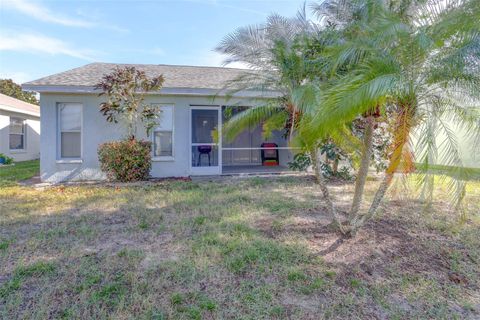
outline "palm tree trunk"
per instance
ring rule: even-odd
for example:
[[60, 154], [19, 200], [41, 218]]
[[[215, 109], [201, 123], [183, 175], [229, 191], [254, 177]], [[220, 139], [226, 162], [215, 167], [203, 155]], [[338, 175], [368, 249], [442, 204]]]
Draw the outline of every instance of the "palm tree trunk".
[[412, 111], [408, 106], [404, 106], [398, 117], [393, 136], [393, 150], [390, 158], [390, 162], [389, 166], [386, 170], [384, 178], [376, 192], [370, 207], [367, 213], [363, 215], [357, 215], [351, 223], [351, 228], [350, 232], [353, 236], [358, 229], [376, 213], [385, 195], [393, 180], [395, 172], [397, 171], [402, 160], [406, 158], [406, 153], [409, 153], [409, 150], [405, 150], [404, 148], [408, 141], [412, 127]]
[[320, 182], [321, 167], [320, 169], [319, 166], [319, 162], [317, 158], [317, 154], [316, 149], [312, 149], [314, 150], [310, 151], [310, 155], [312, 160], [312, 164], [311, 162], [314, 171], [315, 179], [316, 183], [319, 184]]
[[296, 106], [292, 103], [291, 102], [288, 106], [288, 109], [290, 109], [292, 114], [291, 117], [291, 125], [289, 135], [289, 139], [292, 140], [293, 136], [293, 131], [294, 133], [296, 122], [295, 124]]
[[393, 180], [394, 174], [392, 173], [386, 173], [384, 178], [376, 192], [373, 200], [369, 209], [367, 213], [359, 217], [355, 217], [351, 224], [351, 234], [355, 234], [358, 229], [363, 226], [365, 222], [369, 220], [376, 212]]
[[336, 176], [338, 172], [338, 168], [339, 162], [338, 156], [333, 162], [332, 169], [333, 175]]
[[351, 222], [358, 213], [363, 197], [366, 180], [368, 173], [372, 152], [374, 123], [375, 119], [371, 116], [366, 117], [367, 124], [364, 135], [362, 155], [360, 167], [357, 176], [356, 180], [355, 185], [354, 195], [351, 208], [349, 215], [349, 219]]
[[346, 234], [346, 231], [343, 225], [336, 209], [334, 205], [327, 186], [326, 181], [321, 170], [321, 164], [320, 160], [321, 152], [319, 148], [318, 148], [312, 152], [312, 157], [315, 174], [316, 180], [319, 186], [322, 193], [324, 199], [327, 205], [327, 211], [342, 234]]

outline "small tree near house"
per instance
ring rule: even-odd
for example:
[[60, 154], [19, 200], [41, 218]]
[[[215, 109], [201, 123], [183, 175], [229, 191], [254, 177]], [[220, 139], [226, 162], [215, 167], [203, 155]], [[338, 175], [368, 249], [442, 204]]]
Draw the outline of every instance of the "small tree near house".
[[107, 101], [100, 103], [100, 112], [105, 116], [107, 121], [113, 123], [122, 123], [126, 129], [126, 135], [124, 140], [108, 142], [99, 146], [98, 153], [102, 171], [106, 173], [109, 179], [121, 181], [136, 181], [148, 179], [151, 164], [151, 157], [150, 153], [151, 142], [137, 139], [137, 128], [140, 123], [148, 135], [153, 127], [157, 124], [160, 114], [158, 107], [144, 102], [145, 96], [148, 92], [157, 91], [162, 87], [164, 80], [162, 75], [149, 79], [144, 72], [131, 67], [115, 68], [112, 73], [105, 75], [95, 88], [102, 90], [99, 96], [105, 96]]

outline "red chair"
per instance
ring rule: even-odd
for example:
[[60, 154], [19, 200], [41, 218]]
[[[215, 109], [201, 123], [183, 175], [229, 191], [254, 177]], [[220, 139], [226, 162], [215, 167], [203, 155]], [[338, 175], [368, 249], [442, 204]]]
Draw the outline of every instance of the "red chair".
[[261, 146], [262, 147], [261, 151], [261, 155], [262, 165], [265, 166], [278, 166], [279, 164], [279, 160], [278, 145], [275, 143], [262, 143]]

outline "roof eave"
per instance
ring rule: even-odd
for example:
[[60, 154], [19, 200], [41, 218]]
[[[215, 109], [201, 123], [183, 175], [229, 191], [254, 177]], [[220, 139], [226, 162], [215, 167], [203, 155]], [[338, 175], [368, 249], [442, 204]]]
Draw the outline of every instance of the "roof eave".
[[[236, 98], [261, 98], [265, 99], [272, 98], [277, 98], [281, 96], [280, 92], [273, 91], [256, 91], [244, 90], [230, 94], [228, 90], [222, 89], [196, 88], [173, 88], [164, 87], [160, 91], [151, 93], [151, 94], [170, 95], [176, 95], [207, 96], [230, 96]], [[62, 93], [85, 94], [97, 94], [101, 92], [100, 90], [96, 90], [93, 86], [69, 86], [47, 85], [38, 85], [26, 83], [22, 85], [22, 89], [30, 91], [35, 91], [41, 93]]]
[[12, 112], [20, 114], [24, 114], [37, 117], [40, 117], [40, 113], [34, 112], [32, 111], [22, 110], [18, 108], [13, 107], [0, 104], [0, 110], [9, 111], [7, 112]]

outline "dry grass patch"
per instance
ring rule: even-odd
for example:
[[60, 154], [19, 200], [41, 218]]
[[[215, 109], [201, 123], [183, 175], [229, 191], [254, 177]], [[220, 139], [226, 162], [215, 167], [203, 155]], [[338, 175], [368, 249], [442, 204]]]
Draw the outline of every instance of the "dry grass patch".
[[[407, 193], [399, 196], [398, 191], [383, 208], [384, 214], [367, 225], [355, 239], [343, 239], [330, 228], [319, 192], [311, 179], [304, 177], [279, 177], [275, 178], [232, 179], [218, 182], [195, 182], [173, 181], [135, 187], [95, 186], [57, 187], [40, 191], [29, 188], [13, 187], [1, 189], [0, 198], [0, 317], [42, 319], [48, 318], [163, 319], [340, 318], [378, 318], [382, 319], [427, 318], [478, 318], [480, 314], [480, 251], [479, 182], [471, 182], [467, 193], [466, 222], [461, 223], [459, 217], [443, 201], [427, 207]], [[336, 183], [331, 187], [343, 210], [347, 210], [352, 189], [348, 184]], [[370, 198], [377, 182], [370, 181], [368, 188]], [[437, 199], [444, 199], [445, 190], [440, 187]]]

